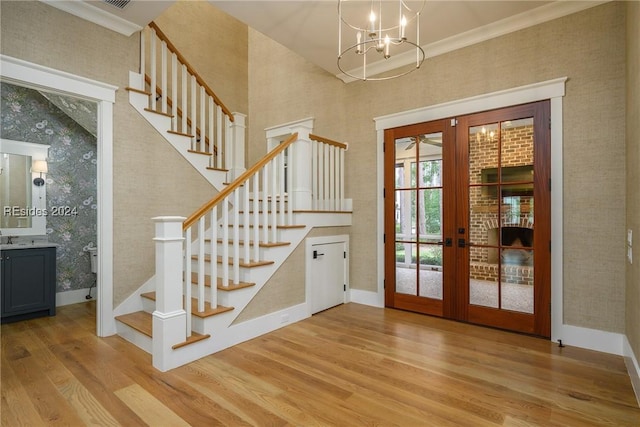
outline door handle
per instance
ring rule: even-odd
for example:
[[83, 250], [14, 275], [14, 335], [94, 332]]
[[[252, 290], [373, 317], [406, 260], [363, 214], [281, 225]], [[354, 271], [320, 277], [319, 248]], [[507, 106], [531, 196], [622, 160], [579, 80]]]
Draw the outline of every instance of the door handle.
[[459, 238], [458, 241], [458, 247], [460, 248], [464, 248], [466, 246], [466, 242], [464, 238]]
[[452, 238], [446, 238], [445, 241], [445, 246], [447, 247], [451, 247], [452, 245]]
[[319, 256], [323, 256], [326, 254], [322, 253], [318, 253], [317, 249], [316, 251], [315, 249], [313, 252], [313, 259], [317, 259]]

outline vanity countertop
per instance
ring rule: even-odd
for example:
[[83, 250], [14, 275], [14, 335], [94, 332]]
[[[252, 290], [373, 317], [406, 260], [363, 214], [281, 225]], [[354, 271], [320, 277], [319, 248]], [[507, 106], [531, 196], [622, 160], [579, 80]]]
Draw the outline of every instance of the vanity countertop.
[[59, 245], [55, 243], [45, 242], [35, 242], [33, 243], [26, 243], [4, 244], [0, 245], [0, 250], [5, 250], [26, 249], [42, 248], [53, 247], [58, 247]]

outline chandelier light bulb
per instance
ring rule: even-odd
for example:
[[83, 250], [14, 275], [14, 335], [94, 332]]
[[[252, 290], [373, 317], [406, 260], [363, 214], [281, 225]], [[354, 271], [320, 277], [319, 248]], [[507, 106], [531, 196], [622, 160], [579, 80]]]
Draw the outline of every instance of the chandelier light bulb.
[[403, 41], [407, 40], [406, 39], [405, 30], [407, 23], [406, 17], [403, 14], [400, 24], [400, 39]]
[[384, 48], [384, 58], [387, 59], [390, 57], [390, 39], [388, 35], [385, 35], [384, 42], [385, 47]]

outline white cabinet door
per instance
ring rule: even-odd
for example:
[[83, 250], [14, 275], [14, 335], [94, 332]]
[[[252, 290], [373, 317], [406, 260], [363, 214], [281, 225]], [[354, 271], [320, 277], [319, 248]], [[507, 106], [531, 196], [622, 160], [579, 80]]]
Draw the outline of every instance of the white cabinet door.
[[340, 304], [344, 303], [345, 286], [346, 262], [345, 256], [346, 246], [344, 242], [336, 242], [338, 243], [317, 244], [311, 246], [311, 253], [307, 255], [311, 257], [310, 270], [311, 284], [310, 295], [311, 313], [313, 314]]

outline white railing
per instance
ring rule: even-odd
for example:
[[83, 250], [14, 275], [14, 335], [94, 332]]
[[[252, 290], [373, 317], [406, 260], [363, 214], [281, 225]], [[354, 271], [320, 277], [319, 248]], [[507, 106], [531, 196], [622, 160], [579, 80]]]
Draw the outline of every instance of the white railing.
[[[207, 301], [214, 309], [217, 305], [217, 283], [219, 278], [223, 290], [240, 285], [242, 281], [242, 266], [271, 263], [263, 257], [261, 246], [271, 246], [278, 243], [278, 229], [300, 227], [295, 224], [294, 212], [344, 210], [344, 153], [346, 145], [307, 133], [304, 138], [298, 138], [298, 133], [294, 133], [182, 223], [183, 235], [178, 237], [183, 243], [184, 263], [175, 258], [175, 251], [171, 252], [173, 259], [162, 259], [157, 255], [157, 270], [168, 264], [183, 266], [183, 288], [184, 304], [181, 308], [186, 313], [183, 332], [187, 338], [191, 333], [192, 299], [197, 306], [196, 312], [204, 312]], [[156, 293], [171, 288], [171, 292], [175, 293], [175, 283], [158, 283]], [[206, 282], [210, 282], [209, 300], [205, 299]], [[175, 243], [175, 236], [165, 240]], [[163, 241], [158, 235], [156, 241]]]
[[[211, 155], [209, 168], [222, 169], [231, 169], [237, 162], [232, 158], [236, 150], [232, 149], [234, 116], [181, 54], [155, 23], [151, 22], [147, 28], [141, 32], [140, 65], [140, 72], [144, 77], [146, 89], [150, 94], [149, 101], [149, 110], [171, 116], [171, 128], [167, 131], [191, 137], [189, 151]], [[244, 151], [244, 138], [241, 146]]]

